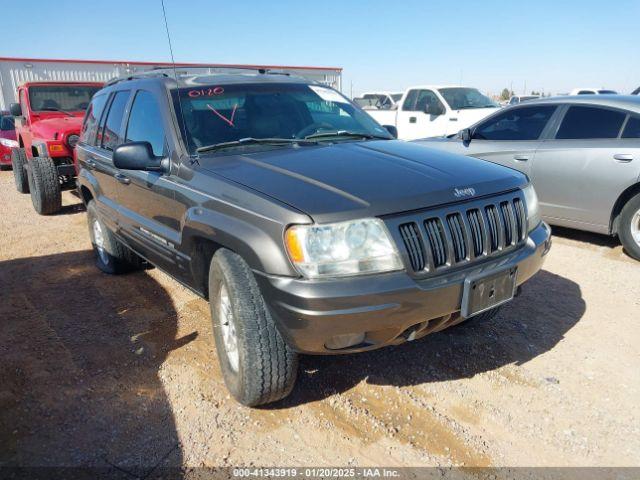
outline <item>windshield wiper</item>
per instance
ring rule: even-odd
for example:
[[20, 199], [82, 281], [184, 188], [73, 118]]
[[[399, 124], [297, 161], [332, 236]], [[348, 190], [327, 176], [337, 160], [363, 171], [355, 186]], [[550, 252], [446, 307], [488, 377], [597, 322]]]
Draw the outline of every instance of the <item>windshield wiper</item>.
[[305, 137], [305, 139], [316, 139], [328, 137], [343, 137], [373, 139], [379, 139], [390, 140], [393, 138], [386, 136], [380, 135], [376, 135], [364, 132], [355, 132], [344, 130], [337, 130], [339, 131], [325, 132], [321, 132], [312, 134]]
[[273, 138], [257, 138], [250, 137], [244, 138], [235, 141], [223, 142], [211, 145], [200, 147], [196, 149], [197, 153], [209, 152], [246, 145], [254, 145], [258, 144], [273, 145], [296, 144], [317, 144], [317, 142], [309, 140], [303, 139]]
[[63, 113], [69, 116], [73, 117], [75, 116], [71, 113], [67, 111], [54, 107], [45, 107], [47, 108], [43, 108], [40, 110], [47, 111], [54, 111]]

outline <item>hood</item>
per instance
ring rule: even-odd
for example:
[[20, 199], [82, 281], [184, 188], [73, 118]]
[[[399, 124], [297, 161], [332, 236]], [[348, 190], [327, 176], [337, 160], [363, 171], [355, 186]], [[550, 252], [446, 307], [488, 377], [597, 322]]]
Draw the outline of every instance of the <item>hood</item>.
[[454, 190], [472, 188], [476, 191], [473, 198], [500, 193], [526, 185], [527, 178], [517, 171], [478, 159], [453, 154], [405, 142], [392, 140], [339, 143], [333, 145], [275, 149], [265, 152], [231, 155], [203, 155], [199, 163], [204, 169], [267, 195], [306, 213], [319, 223], [386, 215], [431, 207], [459, 201]]
[[65, 135], [72, 134], [79, 134], [83, 120], [83, 117], [58, 116], [39, 119], [32, 122], [31, 127], [34, 137], [48, 140], [52, 139], [56, 133]]

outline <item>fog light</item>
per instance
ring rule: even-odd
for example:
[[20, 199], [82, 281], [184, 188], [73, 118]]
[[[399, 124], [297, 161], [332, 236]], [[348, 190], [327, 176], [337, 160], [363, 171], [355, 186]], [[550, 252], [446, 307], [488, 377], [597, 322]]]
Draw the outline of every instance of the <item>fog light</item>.
[[358, 333], [354, 334], [350, 334], [338, 335], [333, 337], [326, 342], [325, 346], [327, 349], [336, 350], [346, 348], [352, 346], [357, 345], [363, 342], [365, 337], [365, 333]]

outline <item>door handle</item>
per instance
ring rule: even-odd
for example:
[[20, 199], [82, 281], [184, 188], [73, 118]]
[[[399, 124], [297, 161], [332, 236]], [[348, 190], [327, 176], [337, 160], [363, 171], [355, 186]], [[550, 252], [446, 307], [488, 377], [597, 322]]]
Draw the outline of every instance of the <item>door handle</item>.
[[513, 159], [517, 161], [527, 161], [529, 160], [529, 156], [527, 155], [521, 155], [517, 154], [513, 156]]
[[96, 162], [92, 159], [87, 159], [85, 163], [90, 167], [93, 168], [97, 167], [96, 166]]
[[417, 119], [416, 117], [410, 117], [409, 119], [409, 123], [416, 123]]
[[623, 162], [631, 162], [633, 159], [633, 155], [631, 154], [614, 154], [613, 157], [616, 161]]
[[131, 183], [131, 180], [127, 177], [124, 175], [120, 173], [116, 173], [114, 176], [117, 181], [123, 184], [127, 185]]

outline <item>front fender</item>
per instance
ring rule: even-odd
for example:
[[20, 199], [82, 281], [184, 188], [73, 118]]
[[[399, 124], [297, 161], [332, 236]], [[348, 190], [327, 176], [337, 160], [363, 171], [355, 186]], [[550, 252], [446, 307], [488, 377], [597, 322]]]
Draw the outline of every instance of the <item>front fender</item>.
[[283, 225], [275, 221], [261, 217], [254, 219], [261, 224], [252, 223], [240, 218], [226, 215], [218, 211], [207, 210], [201, 207], [192, 207], [187, 211], [183, 221], [183, 231], [182, 248], [184, 252], [191, 257], [200, 239], [209, 240], [222, 247], [232, 250], [243, 258], [253, 270], [273, 275], [292, 276], [299, 276], [292, 266], [284, 249], [283, 237], [284, 233]]

